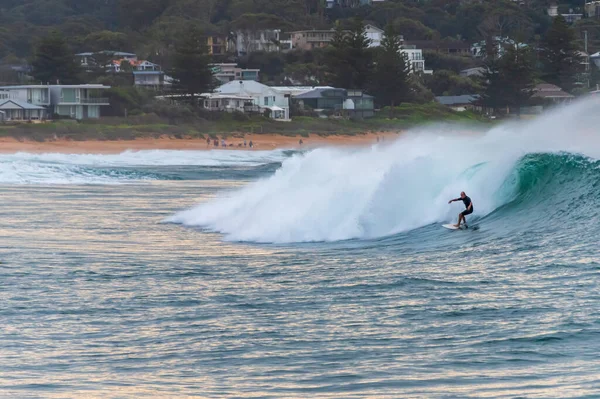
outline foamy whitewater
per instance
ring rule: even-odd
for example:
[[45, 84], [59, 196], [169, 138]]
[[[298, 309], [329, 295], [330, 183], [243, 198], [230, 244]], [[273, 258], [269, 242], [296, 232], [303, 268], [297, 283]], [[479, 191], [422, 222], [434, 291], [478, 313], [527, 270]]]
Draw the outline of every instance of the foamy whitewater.
[[[313, 398], [317, 399], [478, 398], [597, 398], [600, 391], [600, 250], [600, 103], [590, 99], [526, 122], [507, 123], [490, 128], [430, 126], [404, 133], [396, 140], [353, 149], [329, 148], [301, 151], [132, 151], [114, 155], [15, 154], [0, 156], [0, 398]], [[472, 197], [475, 209], [466, 230], [447, 230], [439, 224], [456, 220], [463, 203], [447, 204], [463, 190]]]
[[440, 126], [417, 129], [403, 135], [391, 145], [380, 145], [358, 150], [320, 149], [296, 155], [284, 161], [281, 169], [273, 176], [170, 218], [171, 222], [204, 227], [223, 233], [231, 240], [269, 242], [331, 241], [355, 238], [373, 238], [410, 230], [433, 223], [455, 220], [461, 205], [448, 206], [447, 201], [464, 191], [474, 200], [474, 219], [483, 217], [515, 198], [518, 181], [513, 173], [518, 162], [527, 154], [560, 152], [596, 158], [600, 155], [599, 111], [600, 105], [595, 98], [564, 109], [557, 109], [546, 116], [528, 123], [509, 123], [484, 131], [475, 131], [471, 128]]
[[188, 151], [166, 150], [144, 150], [142, 151], [126, 151], [120, 154], [109, 155], [91, 154], [68, 154], [54, 153], [34, 154], [30, 153], [0, 154], [0, 184], [119, 184], [144, 180], [169, 179], [144, 168], [172, 166], [193, 167], [214, 167], [245, 166], [249, 167], [278, 162], [286, 158], [285, 151], [256, 151], [252, 152], [238, 151]]

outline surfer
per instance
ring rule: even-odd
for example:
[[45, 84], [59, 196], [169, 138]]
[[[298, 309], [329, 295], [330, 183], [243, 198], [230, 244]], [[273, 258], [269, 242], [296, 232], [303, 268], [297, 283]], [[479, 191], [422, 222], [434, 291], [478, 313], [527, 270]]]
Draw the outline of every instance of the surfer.
[[460, 193], [460, 197], [455, 199], [453, 199], [448, 202], [449, 204], [456, 201], [463, 201], [464, 204], [466, 208], [466, 210], [460, 213], [459, 212], [458, 224], [453, 225], [458, 228], [464, 219], [464, 223], [465, 227], [469, 227], [467, 225], [466, 217], [464, 216], [471, 214], [473, 211], [473, 204], [470, 198], [466, 195], [464, 191]]

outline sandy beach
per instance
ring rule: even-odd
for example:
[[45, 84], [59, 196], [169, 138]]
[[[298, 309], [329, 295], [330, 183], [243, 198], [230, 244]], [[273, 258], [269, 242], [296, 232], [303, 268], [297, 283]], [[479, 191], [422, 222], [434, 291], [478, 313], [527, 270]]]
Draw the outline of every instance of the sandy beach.
[[[156, 150], [270, 150], [284, 148], [296, 149], [301, 148], [313, 148], [325, 146], [360, 146], [374, 144], [379, 140], [392, 140], [399, 136], [395, 131], [386, 133], [370, 133], [362, 135], [346, 136], [342, 135], [322, 136], [312, 134], [307, 137], [294, 137], [272, 134], [247, 134], [242, 137], [230, 138], [226, 140], [227, 147], [222, 147], [220, 140], [218, 149], [212, 142], [208, 146], [206, 139], [179, 139], [167, 137], [155, 138], [145, 138], [133, 140], [103, 141], [78, 141], [62, 139], [44, 142], [30, 141], [22, 141], [12, 138], [0, 138], [0, 153], [26, 152], [39, 153], [91, 153], [104, 154], [119, 153], [125, 151]], [[243, 146], [244, 138], [248, 144], [251, 140], [255, 146], [251, 149]]]

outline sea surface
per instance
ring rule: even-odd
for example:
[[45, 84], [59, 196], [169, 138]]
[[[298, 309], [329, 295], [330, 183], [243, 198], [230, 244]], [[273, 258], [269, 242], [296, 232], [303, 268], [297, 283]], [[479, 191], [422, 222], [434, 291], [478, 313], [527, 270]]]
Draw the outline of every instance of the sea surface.
[[[22, 154], [0, 155], [0, 398], [600, 398], [600, 114], [600, 104], [589, 100], [532, 121], [488, 127], [432, 126], [406, 133], [398, 141], [359, 148], [256, 152], [228, 151], [143, 151], [109, 155]], [[463, 190], [472, 198], [475, 210], [468, 230], [450, 231], [440, 226], [456, 219], [463, 203], [447, 204]]]

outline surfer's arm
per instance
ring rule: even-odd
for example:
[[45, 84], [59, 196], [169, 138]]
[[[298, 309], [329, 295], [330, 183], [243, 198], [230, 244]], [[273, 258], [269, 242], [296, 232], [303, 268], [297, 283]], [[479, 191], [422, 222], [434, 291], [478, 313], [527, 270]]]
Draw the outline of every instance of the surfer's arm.
[[458, 199], [453, 199], [448, 202], [449, 204], [453, 202], [460, 200]]

